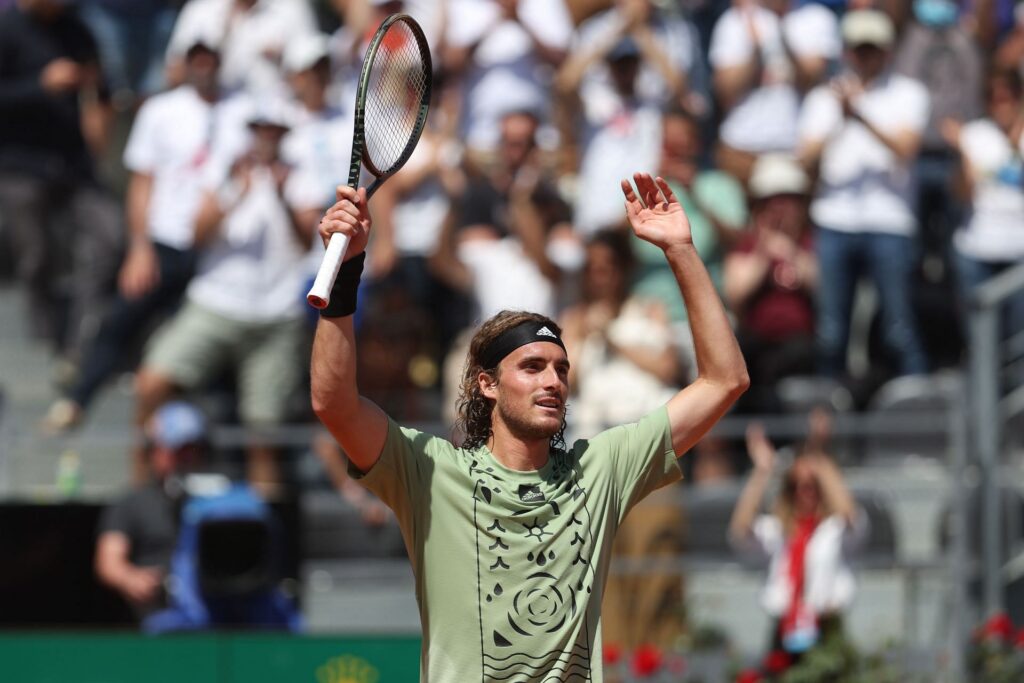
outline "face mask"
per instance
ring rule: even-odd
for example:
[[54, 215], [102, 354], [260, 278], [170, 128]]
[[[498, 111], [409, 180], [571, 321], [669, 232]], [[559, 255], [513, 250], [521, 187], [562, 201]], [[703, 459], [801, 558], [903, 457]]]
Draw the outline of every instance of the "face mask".
[[959, 13], [959, 8], [954, 0], [915, 0], [913, 6], [914, 14], [918, 21], [925, 26], [937, 28], [949, 27], [955, 24]]

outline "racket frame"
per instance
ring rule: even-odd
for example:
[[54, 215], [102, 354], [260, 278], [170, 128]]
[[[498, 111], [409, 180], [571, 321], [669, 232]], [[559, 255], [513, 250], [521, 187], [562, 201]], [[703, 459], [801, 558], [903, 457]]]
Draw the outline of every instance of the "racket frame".
[[[395, 13], [386, 18], [378, 28], [370, 42], [363, 58], [355, 100], [352, 150], [347, 186], [358, 190], [362, 167], [375, 177], [366, 192], [367, 201], [385, 181], [404, 166], [414, 151], [424, 129], [429, 110], [432, 88], [432, 62], [426, 38], [419, 24], [409, 14]], [[364, 127], [365, 108], [372, 67], [379, 49], [388, 30], [397, 22], [404, 22], [413, 34], [425, 69], [426, 84], [418, 106], [413, 132], [397, 161], [387, 169], [378, 169], [367, 152]], [[330, 303], [330, 293], [345, 255], [349, 240], [348, 236], [340, 233], [334, 233], [329, 240], [323, 260], [314, 282], [307, 296], [307, 300], [314, 308], [323, 309]]]

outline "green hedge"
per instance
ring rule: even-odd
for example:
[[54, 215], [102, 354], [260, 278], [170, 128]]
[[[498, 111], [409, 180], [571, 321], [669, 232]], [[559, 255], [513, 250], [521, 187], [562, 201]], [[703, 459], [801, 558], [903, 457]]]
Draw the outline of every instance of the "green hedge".
[[413, 683], [418, 680], [420, 639], [416, 637], [349, 638], [252, 634], [217, 634], [150, 637], [132, 634], [60, 634], [0, 634], [0, 679], [7, 683]]

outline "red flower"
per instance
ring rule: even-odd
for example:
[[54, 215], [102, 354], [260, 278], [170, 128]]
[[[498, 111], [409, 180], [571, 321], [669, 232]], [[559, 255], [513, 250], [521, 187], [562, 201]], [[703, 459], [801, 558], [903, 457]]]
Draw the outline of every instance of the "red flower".
[[1020, 628], [1016, 633], [1014, 640], [1014, 646], [1018, 649], [1024, 650], [1024, 628]]
[[779, 650], [773, 650], [766, 656], [762, 665], [764, 670], [770, 674], [776, 674], [781, 673], [788, 669], [791, 663], [790, 655], [783, 651]]
[[1015, 631], [1014, 625], [1005, 613], [1000, 612], [994, 615], [984, 623], [980, 630], [979, 637], [984, 640], [991, 639], [997, 639], [1004, 642], [1008, 642], [1013, 638]]
[[609, 644], [605, 644], [603, 648], [603, 661], [605, 665], [613, 666], [620, 661], [622, 654], [619, 644], [611, 643]]
[[662, 664], [662, 655], [659, 649], [652, 645], [646, 644], [638, 647], [634, 652], [632, 660], [632, 670], [634, 674], [642, 678], [648, 677], [659, 670]]
[[737, 676], [735, 683], [760, 683], [763, 679], [761, 675], [757, 670], [752, 669], [748, 669], [740, 672]]

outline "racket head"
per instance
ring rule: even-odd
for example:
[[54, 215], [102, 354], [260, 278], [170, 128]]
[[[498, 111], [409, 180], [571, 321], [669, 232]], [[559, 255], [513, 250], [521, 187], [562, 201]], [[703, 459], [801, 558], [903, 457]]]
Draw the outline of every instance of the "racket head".
[[350, 184], [358, 183], [359, 163], [377, 178], [375, 186], [399, 170], [410, 157], [424, 129], [428, 113], [432, 87], [432, 63], [428, 44], [422, 29], [414, 19], [406, 14], [393, 14], [383, 21], [370, 42], [363, 60], [356, 97], [355, 116], [355, 133], [353, 137], [353, 165], [350, 169]]

